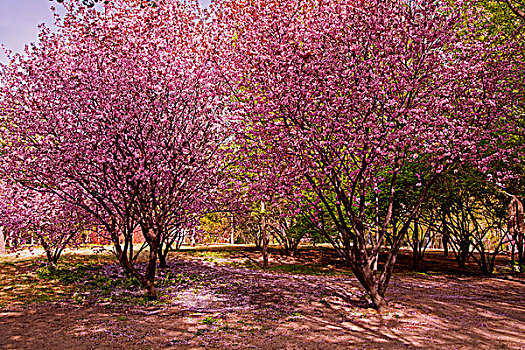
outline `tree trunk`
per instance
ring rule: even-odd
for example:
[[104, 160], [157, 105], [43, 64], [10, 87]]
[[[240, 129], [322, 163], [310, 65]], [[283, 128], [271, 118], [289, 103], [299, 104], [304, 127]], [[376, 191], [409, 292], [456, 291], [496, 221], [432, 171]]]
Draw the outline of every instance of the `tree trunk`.
[[449, 253], [448, 246], [449, 240], [450, 238], [448, 232], [448, 227], [446, 221], [446, 216], [447, 215], [443, 214], [442, 219], [442, 225], [443, 229], [442, 234], [442, 243], [444, 251], [444, 256], [447, 257], [448, 257]]
[[524, 240], [522, 235], [519, 235], [517, 241], [517, 245], [518, 259], [518, 263], [520, 266], [520, 267], [525, 264], [524, 244]]
[[231, 216], [231, 229], [230, 244], [233, 245], [235, 244], [234, 234], [235, 232], [235, 228], [234, 215], [232, 211]]
[[525, 217], [523, 204], [518, 199], [515, 195], [513, 197], [508, 207], [508, 232], [511, 236], [515, 237], [514, 239], [517, 251], [518, 257], [518, 264], [522, 266], [525, 262], [524, 251], [524, 246], [525, 224], [524, 217]]
[[370, 297], [375, 309], [380, 313], [384, 312], [388, 308], [388, 304], [384, 298], [384, 295], [381, 295], [375, 282], [374, 276], [372, 271], [367, 265], [363, 265], [351, 264], [351, 267], [356, 277], [364, 288]]
[[265, 215], [265, 205], [263, 201], [261, 204], [261, 211], [262, 215], [261, 222], [262, 246], [263, 264], [263, 268], [268, 268], [269, 265], [268, 260], [268, 237], [266, 228]]
[[0, 226], [0, 255], [5, 255], [6, 253], [5, 238], [3, 230], [3, 227]]
[[371, 298], [375, 308], [376, 309], [378, 313], [383, 313], [387, 311], [388, 309], [388, 304], [384, 298], [384, 297], [380, 295], [380, 294], [373, 290], [370, 293]]
[[420, 245], [419, 238], [419, 223], [417, 215], [414, 219], [414, 223], [413, 240], [413, 247], [412, 245], [413, 251], [412, 257], [413, 263], [413, 270], [416, 271], [418, 270], [418, 252], [420, 248], [419, 245]]
[[162, 248], [160, 246], [159, 248], [159, 252], [158, 256], [159, 262], [158, 267], [162, 269], [167, 267], [167, 263], [166, 258], [168, 249], [167, 248], [165, 252], [162, 252]]
[[444, 252], [444, 256], [447, 257], [448, 257], [449, 254], [448, 249], [448, 233], [444, 232], [443, 233], [442, 240]]
[[412, 243], [414, 244], [413, 249], [412, 259], [413, 265], [413, 271], [418, 271], [418, 245], [419, 243], [417, 241]]
[[[145, 274], [140, 273], [134, 266], [132, 261], [128, 257], [129, 244], [124, 246], [124, 250], [120, 242], [120, 236], [118, 230], [113, 230], [110, 234], [116, 254], [120, 264], [127, 276], [135, 277], [146, 291], [146, 297], [150, 300], [157, 300], [157, 295], [154, 283], [158, 250], [160, 236], [159, 232], [149, 233], [143, 226], [143, 233], [148, 232], [148, 238], [144, 235], [148, 243], [150, 250]], [[132, 231], [129, 230], [123, 233], [125, 235]]]
[[148, 260], [148, 263], [144, 277], [144, 281], [143, 283], [146, 290], [146, 296], [148, 300], [157, 300], [157, 293], [154, 284], [156, 268], [157, 252], [155, 248], [150, 246], [150, 252]]
[[[146, 291], [146, 296], [148, 300], [157, 300], [157, 293], [154, 284], [156, 271], [158, 252], [159, 247], [160, 243], [160, 239], [162, 232], [158, 230], [148, 230], [147, 233], [149, 235], [149, 239], [148, 243], [150, 247], [148, 262], [144, 276]], [[145, 236], [146, 238], [146, 233], [142, 232]]]

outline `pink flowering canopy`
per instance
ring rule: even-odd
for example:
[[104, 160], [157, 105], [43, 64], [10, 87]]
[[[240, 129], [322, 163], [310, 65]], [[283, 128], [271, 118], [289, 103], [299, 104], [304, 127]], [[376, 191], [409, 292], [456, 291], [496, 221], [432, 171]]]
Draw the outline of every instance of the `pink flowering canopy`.
[[[502, 48], [489, 38], [481, 39], [480, 28], [466, 24], [465, 17], [478, 24], [476, 7], [467, 2], [449, 5], [445, 2], [425, 1], [375, 1], [305, 1], [225, 0], [216, 8], [215, 19], [218, 57], [216, 63], [231, 88], [232, 108], [239, 120], [239, 128], [243, 130], [244, 165], [267, 180], [253, 188], [255, 192], [273, 198], [292, 193], [310, 202], [320, 230], [326, 233], [334, 227], [339, 235], [330, 237], [342, 258], [348, 262], [379, 308], [391, 274], [396, 255], [406, 231], [431, 185], [451, 166], [467, 161], [479, 162], [493, 142], [494, 131], [508, 122], [511, 101], [506, 79], [511, 68], [501, 57]], [[388, 234], [392, 247], [380, 274], [375, 275], [379, 251]], [[407, 188], [416, 198], [410, 202], [398, 196], [398, 182], [409, 175], [416, 179]], [[333, 227], [324, 227], [321, 218], [327, 210]], [[392, 217], [402, 220], [399, 229], [393, 226]]]

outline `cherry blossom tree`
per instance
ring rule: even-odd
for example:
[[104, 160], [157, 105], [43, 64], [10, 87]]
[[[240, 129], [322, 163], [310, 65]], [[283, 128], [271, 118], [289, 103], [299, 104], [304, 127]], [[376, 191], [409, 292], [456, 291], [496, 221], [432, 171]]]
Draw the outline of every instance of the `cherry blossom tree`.
[[[77, 0], [77, 2], [89, 8], [91, 8], [97, 5], [98, 4], [102, 4], [106, 5], [110, 3], [110, 0]], [[137, 0], [133, 2], [135, 3], [133, 4], [144, 7], [147, 6], [158, 6], [155, 4], [157, 3], [152, 0]], [[58, 3], [62, 3], [65, 1], [63, 0], [55, 0]]]
[[[476, 6], [448, 6], [446, 2], [417, 1], [300, 1], [224, 0], [216, 7], [217, 53], [216, 64], [232, 94], [232, 108], [239, 120], [239, 129], [243, 130], [248, 165], [272, 178], [271, 192], [292, 193], [310, 203], [318, 228], [333, 245], [342, 259], [347, 262], [379, 311], [386, 307], [385, 293], [395, 265], [397, 254], [409, 228], [429, 190], [441, 175], [459, 163], [478, 161], [483, 151], [491, 147], [492, 130], [507, 122], [509, 104], [504, 77], [510, 68], [498, 54], [501, 49], [479, 39], [479, 28], [465, 28], [464, 17], [477, 17]], [[410, 176], [415, 180], [400, 187], [397, 180]], [[328, 211], [330, 222], [322, 222], [320, 215]], [[402, 193], [411, 194], [409, 202]]]
[[17, 184], [10, 184], [2, 182], [0, 188], [0, 225], [4, 228], [7, 239], [11, 247], [15, 248], [22, 242], [31, 240], [35, 237], [42, 246], [45, 252], [48, 263], [52, 266], [56, 266], [59, 258], [66, 247], [75, 245], [80, 242], [79, 234], [85, 230], [89, 230], [92, 224], [89, 220], [89, 216], [77, 207], [63, 201], [54, 194], [32, 190]]
[[[8, 155], [6, 169], [15, 179], [47, 190], [90, 213], [111, 238], [117, 258], [126, 272], [139, 280], [146, 290], [149, 298], [156, 299], [154, 281], [158, 254], [164, 233], [185, 215], [193, 215], [206, 205], [206, 193], [214, 188], [220, 180], [221, 156], [229, 132], [221, 126], [224, 115], [216, 96], [212, 66], [207, 58], [203, 14], [197, 3], [185, 3], [175, 0], [156, 1], [159, 6], [137, 7], [133, 0], [112, 1], [100, 10], [91, 10], [74, 2], [65, 2], [66, 15], [57, 22], [58, 32], [54, 33], [42, 27], [39, 44], [28, 48], [25, 55], [13, 57], [10, 63], [4, 66], [1, 83], [1, 113], [5, 126], [4, 137], [10, 141], [6, 149]], [[140, 228], [149, 247], [148, 265], [143, 270], [136, 264], [131, 237], [136, 226]]]

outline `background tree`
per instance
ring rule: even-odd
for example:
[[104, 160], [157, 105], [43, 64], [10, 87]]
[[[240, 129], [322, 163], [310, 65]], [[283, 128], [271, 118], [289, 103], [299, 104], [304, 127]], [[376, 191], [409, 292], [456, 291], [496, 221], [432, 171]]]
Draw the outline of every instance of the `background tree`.
[[490, 181], [476, 169], [464, 166], [453, 173], [447, 174], [433, 190], [431, 194], [435, 221], [443, 226], [440, 232], [447, 232], [450, 246], [459, 267], [465, 269], [467, 262], [471, 259], [475, 260], [484, 275], [493, 273], [496, 258], [502, 251], [505, 245], [510, 244], [507, 228], [507, 205], [509, 198], [507, 194]]
[[13, 183], [1, 182], [0, 195], [2, 199], [0, 203], [0, 224], [4, 229], [11, 248], [16, 249], [28, 242], [32, 242], [34, 238], [40, 243], [45, 252], [48, 263], [53, 267], [57, 264], [59, 258], [66, 247], [76, 246], [81, 241], [80, 232], [92, 229], [92, 223], [87, 215], [82, 210], [62, 200], [52, 193], [38, 192]]

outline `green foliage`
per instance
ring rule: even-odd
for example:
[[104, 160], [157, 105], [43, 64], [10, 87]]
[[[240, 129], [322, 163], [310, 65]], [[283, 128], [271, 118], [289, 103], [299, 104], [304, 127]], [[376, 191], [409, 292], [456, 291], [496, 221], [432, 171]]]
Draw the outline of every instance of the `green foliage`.
[[[487, 23], [492, 34], [503, 33], [510, 37], [523, 33], [525, 21], [525, 19], [520, 17], [512, 10], [510, 6], [503, 1], [483, 0], [478, 2], [486, 11], [490, 21]], [[525, 12], [525, 5], [521, 4], [514, 0], [510, 0], [511, 5], [517, 9]]]
[[200, 227], [203, 234], [201, 243], [210, 243], [220, 241], [229, 237], [231, 228], [230, 214], [225, 212], [215, 212], [213, 213], [209, 213], [203, 216], [200, 221]]

